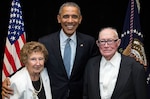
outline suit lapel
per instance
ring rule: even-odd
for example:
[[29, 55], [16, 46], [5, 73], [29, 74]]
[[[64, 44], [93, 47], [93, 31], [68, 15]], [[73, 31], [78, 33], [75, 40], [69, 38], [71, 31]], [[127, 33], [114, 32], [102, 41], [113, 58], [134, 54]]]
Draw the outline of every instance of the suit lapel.
[[100, 83], [99, 85], [100, 80], [99, 71], [100, 73], [99, 69], [100, 71], [100, 64], [101, 56], [98, 56], [98, 59], [97, 57], [94, 63], [96, 63], [92, 65], [96, 67], [92, 67], [91, 71], [93, 68], [93, 72], [92, 70], [91, 75], [94, 75], [92, 77], [93, 81], [93, 85], [95, 90], [95, 99], [101, 99], [100, 94]]
[[82, 59], [83, 53], [85, 49], [85, 45], [84, 47], [85, 43], [83, 39], [84, 38], [81, 38], [80, 34], [77, 34], [77, 45], [76, 50], [75, 59], [73, 65], [72, 71], [71, 75], [75, 73], [73, 72], [77, 71], [75, 70], [81, 67], [79, 67], [81, 62], [80, 62]]
[[117, 97], [121, 94], [119, 93], [122, 93], [123, 89], [124, 88], [127, 81], [130, 75], [131, 71], [130, 64], [128, 64], [128, 60], [125, 60], [127, 59], [123, 56], [121, 56], [122, 58], [120, 66], [119, 74], [117, 80], [115, 88], [113, 93], [112, 98], [113, 99], [113, 97]]
[[53, 53], [56, 58], [57, 62], [58, 60], [59, 69], [63, 70], [64, 73], [66, 73], [66, 77], [68, 78], [65, 68], [64, 64], [63, 66], [64, 62], [63, 64], [63, 59], [61, 54], [60, 43], [60, 36], [59, 38], [60, 32], [56, 33], [53, 39], [53, 41], [56, 41], [51, 43], [54, 43], [52, 45], [54, 46], [51, 46], [53, 51], [51, 51], [55, 53]]

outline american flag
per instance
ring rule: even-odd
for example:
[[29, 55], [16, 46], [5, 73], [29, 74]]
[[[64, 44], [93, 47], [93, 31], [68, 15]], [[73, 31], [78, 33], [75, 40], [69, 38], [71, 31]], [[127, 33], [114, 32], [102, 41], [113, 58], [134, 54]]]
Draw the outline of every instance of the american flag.
[[122, 52], [125, 55], [133, 57], [142, 64], [146, 67], [147, 67], [147, 61], [145, 53], [143, 41], [144, 39], [143, 40], [143, 35], [141, 29], [140, 23], [139, 12], [137, 4], [139, 4], [134, 0], [129, 0], [128, 6], [125, 18], [124, 23], [123, 31], [121, 35], [121, 44], [119, 49], [121, 53]]
[[19, 0], [13, 0], [11, 4], [11, 7], [10, 16], [8, 30], [8, 36], [6, 38], [6, 43], [4, 53], [3, 63], [2, 76], [2, 81], [8, 76], [15, 72], [15, 71], [21, 67], [22, 67], [22, 65], [20, 61], [20, 50], [26, 41], [26, 37], [24, 29], [24, 22], [23, 20], [21, 7], [20, 2]]

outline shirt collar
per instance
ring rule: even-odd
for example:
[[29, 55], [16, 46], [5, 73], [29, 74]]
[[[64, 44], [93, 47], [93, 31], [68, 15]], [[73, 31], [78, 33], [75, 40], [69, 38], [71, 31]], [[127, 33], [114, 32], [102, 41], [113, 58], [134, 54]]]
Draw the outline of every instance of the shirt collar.
[[[67, 40], [68, 36], [64, 33], [63, 29], [61, 29], [60, 34], [60, 39], [63, 43], [64, 42]], [[76, 31], [70, 38], [72, 41], [76, 43]]]
[[105, 66], [106, 63], [109, 62], [114, 66], [116, 66], [116, 64], [119, 64], [121, 59], [121, 57], [120, 53], [116, 52], [112, 58], [110, 59], [112, 60], [107, 61], [109, 60], [106, 60], [103, 56], [102, 59], [102, 66]]

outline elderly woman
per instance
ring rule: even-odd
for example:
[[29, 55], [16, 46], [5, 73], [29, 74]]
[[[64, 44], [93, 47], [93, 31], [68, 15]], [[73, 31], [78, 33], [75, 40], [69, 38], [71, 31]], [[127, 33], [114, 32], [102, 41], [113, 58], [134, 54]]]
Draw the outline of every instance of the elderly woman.
[[13, 90], [14, 88], [14, 95], [10, 95], [10, 99], [52, 99], [51, 93], [50, 82], [48, 74], [46, 68], [44, 68], [44, 64], [48, 57], [48, 52], [44, 45], [38, 42], [32, 41], [31, 42], [27, 42], [23, 47], [20, 53], [20, 59], [24, 66], [21, 70], [17, 71], [14, 75], [13, 74], [10, 78], [11, 85], [10, 86]]

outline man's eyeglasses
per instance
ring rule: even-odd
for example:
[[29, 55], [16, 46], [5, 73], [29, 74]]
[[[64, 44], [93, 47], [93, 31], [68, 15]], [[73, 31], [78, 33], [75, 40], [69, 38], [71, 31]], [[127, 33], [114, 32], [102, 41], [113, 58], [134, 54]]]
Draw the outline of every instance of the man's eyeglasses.
[[97, 40], [97, 44], [100, 45], [105, 45], [107, 42], [108, 45], [112, 45], [113, 44], [117, 41], [119, 40], [117, 39], [114, 40], [110, 39], [108, 40]]

